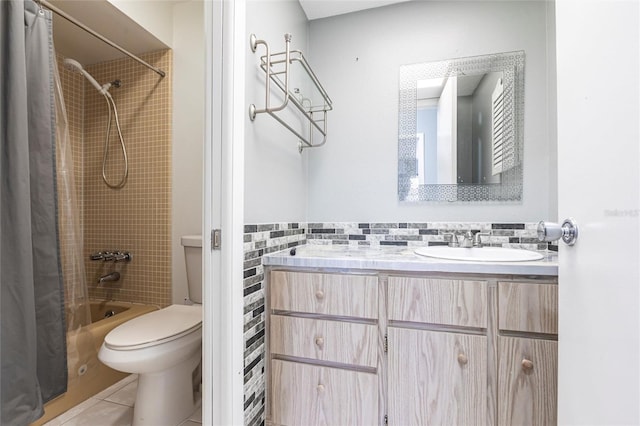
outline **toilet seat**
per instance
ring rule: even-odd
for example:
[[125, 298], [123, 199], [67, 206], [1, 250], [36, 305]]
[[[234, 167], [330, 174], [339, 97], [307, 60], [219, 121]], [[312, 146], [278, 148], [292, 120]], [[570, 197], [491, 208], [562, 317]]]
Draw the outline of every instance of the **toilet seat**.
[[143, 315], [126, 322], [112, 330], [105, 338], [104, 345], [110, 349], [123, 351], [140, 349], [158, 345], [177, 339], [202, 328], [202, 305], [172, 305], [166, 308]]

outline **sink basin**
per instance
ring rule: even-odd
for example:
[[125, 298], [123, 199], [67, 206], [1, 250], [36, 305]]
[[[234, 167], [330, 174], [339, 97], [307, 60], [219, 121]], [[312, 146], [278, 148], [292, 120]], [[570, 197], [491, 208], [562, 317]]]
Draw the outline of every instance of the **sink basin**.
[[542, 259], [544, 256], [539, 253], [532, 251], [520, 249], [494, 247], [472, 248], [468, 248], [441, 246], [432, 246], [428, 247], [422, 247], [415, 250], [416, 254], [423, 256], [451, 260], [491, 262], [512, 262], [533, 261]]

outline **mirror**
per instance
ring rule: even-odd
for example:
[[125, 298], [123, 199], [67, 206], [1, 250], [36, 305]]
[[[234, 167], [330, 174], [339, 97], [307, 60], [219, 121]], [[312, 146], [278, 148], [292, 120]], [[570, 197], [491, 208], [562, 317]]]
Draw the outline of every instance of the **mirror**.
[[522, 196], [522, 138], [524, 91], [524, 52], [511, 52], [400, 66], [398, 177], [398, 193], [400, 201], [465, 201], [520, 200]]

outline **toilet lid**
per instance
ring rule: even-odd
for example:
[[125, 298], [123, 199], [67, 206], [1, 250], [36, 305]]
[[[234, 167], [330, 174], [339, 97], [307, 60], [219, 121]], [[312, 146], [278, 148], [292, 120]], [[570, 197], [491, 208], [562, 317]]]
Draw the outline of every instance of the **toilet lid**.
[[109, 348], [122, 350], [153, 346], [168, 340], [172, 340], [202, 327], [202, 305], [172, 305], [168, 307], [142, 315], [120, 325], [107, 334], [104, 341]]

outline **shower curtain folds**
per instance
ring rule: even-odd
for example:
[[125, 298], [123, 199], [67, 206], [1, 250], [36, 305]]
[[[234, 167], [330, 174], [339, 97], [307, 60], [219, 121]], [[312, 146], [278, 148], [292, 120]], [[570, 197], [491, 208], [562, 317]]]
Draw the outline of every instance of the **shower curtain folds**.
[[58, 246], [55, 140], [55, 110], [53, 90], [53, 57], [51, 13], [40, 9], [32, 0], [1, 0], [0, 5], [0, 143], [0, 309], [1, 424], [26, 425], [43, 415], [43, 403], [66, 391], [67, 377], [66, 346], [63, 287]]

